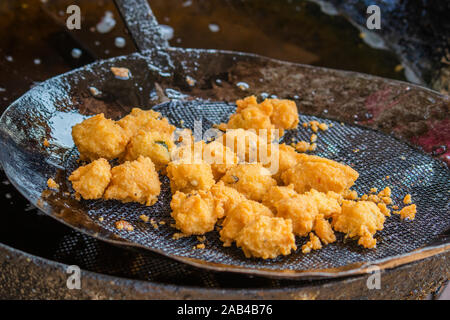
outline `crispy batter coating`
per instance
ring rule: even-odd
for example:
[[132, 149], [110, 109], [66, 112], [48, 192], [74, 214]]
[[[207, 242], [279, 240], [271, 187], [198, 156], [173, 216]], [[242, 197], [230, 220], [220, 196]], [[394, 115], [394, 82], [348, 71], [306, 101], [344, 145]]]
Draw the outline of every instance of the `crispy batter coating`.
[[227, 186], [234, 188], [238, 191], [243, 194], [249, 199], [257, 201], [261, 201], [264, 195], [268, 192], [271, 187], [276, 185], [276, 181], [271, 177], [270, 172], [259, 163], [253, 164], [239, 164], [229, 169], [221, 179], [225, 184]]
[[310, 239], [306, 244], [302, 246], [302, 253], [306, 254], [309, 253], [313, 250], [318, 250], [322, 248], [322, 245], [320, 240], [315, 234], [311, 232], [310, 235]]
[[223, 182], [220, 181], [211, 187], [211, 192], [214, 198], [215, 207], [218, 217], [218, 218], [222, 218], [227, 215], [230, 211], [232, 209], [238, 204], [246, 199], [246, 197], [235, 189], [230, 187], [225, 186]]
[[215, 183], [211, 167], [212, 166], [202, 160], [198, 160], [194, 162], [188, 161], [184, 161], [187, 159], [180, 159], [169, 163], [167, 167], [167, 175], [170, 180], [170, 184], [172, 193], [179, 191], [186, 193], [196, 190], [209, 190]]
[[359, 237], [358, 245], [359, 244], [367, 248], [373, 248], [376, 244], [376, 240], [372, 238], [376, 231], [383, 230], [383, 225], [385, 221], [385, 217], [375, 203], [368, 201], [359, 201], [343, 200], [342, 209], [341, 213], [333, 216], [332, 221], [332, 225], [335, 230], [341, 232], [346, 233], [348, 237]]
[[260, 215], [254, 220], [249, 223], [241, 230], [236, 239], [236, 245], [242, 249], [247, 258], [254, 257], [266, 259], [273, 259], [280, 255], [286, 255], [290, 254], [292, 250], [296, 251], [295, 238], [292, 229], [292, 224], [291, 220]]
[[150, 206], [156, 202], [160, 193], [160, 181], [154, 165], [150, 158], [139, 156], [137, 160], [133, 161], [127, 161], [120, 165], [112, 168], [111, 173], [112, 174], [111, 181], [105, 192], [104, 197], [106, 199], [115, 199], [124, 202], [138, 202]]
[[319, 213], [323, 215], [326, 218], [328, 218], [335, 214], [339, 214], [341, 212], [341, 208], [339, 202], [335, 199], [333, 195], [327, 194], [320, 192], [316, 191], [315, 189], [311, 189], [311, 190], [305, 193], [305, 195], [311, 197], [315, 202], [317, 206]]
[[416, 210], [416, 206], [415, 204], [411, 204], [411, 205], [405, 207], [401, 209], [399, 213], [401, 218], [401, 219], [405, 219], [414, 220], [415, 218]]
[[80, 167], [71, 173], [69, 179], [72, 183], [73, 188], [82, 198], [87, 199], [98, 199], [102, 197], [106, 188], [109, 184], [111, 179], [111, 167], [107, 160], [101, 158], [94, 161], [87, 165]]
[[139, 130], [152, 131], [157, 131], [171, 135], [175, 129], [174, 125], [170, 125], [168, 119], [161, 117], [161, 114], [152, 110], [143, 110], [139, 108], [133, 108], [131, 112], [117, 122], [127, 133], [129, 137], [134, 136]]
[[215, 140], [221, 143], [228, 147], [231, 151], [237, 155], [239, 161], [252, 162], [258, 161], [260, 157], [260, 153], [267, 154], [267, 140], [265, 136], [261, 136], [257, 135], [254, 131], [250, 130], [238, 129], [231, 130], [227, 130], [225, 134]]
[[315, 232], [322, 242], [325, 245], [336, 241], [336, 237], [331, 225], [328, 220], [324, 219], [323, 215], [319, 214], [316, 218], [315, 222], [314, 229]]
[[175, 227], [180, 230], [184, 235], [200, 235], [213, 230], [218, 217], [214, 208], [214, 200], [211, 192], [200, 190], [189, 194], [187, 194], [177, 191], [173, 196], [170, 205], [172, 210], [171, 215], [175, 220]]
[[300, 194], [308, 191], [313, 188], [321, 192], [325, 192], [332, 191], [338, 193], [342, 193], [353, 185], [359, 175], [355, 170], [348, 166], [335, 161], [315, 156], [311, 156], [303, 154], [299, 154], [301, 157], [301, 161], [294, 167], [285, 171], [282, 175], [282, 178], [285, 184], [294, 184], [295, 190]]
[[288, 186], [272, 186], [267, 193], [263, 196], [262, 203], [270, 209], [276, 214], [277, 210], [276, 206], [279, 201], [291, 198], [299, 194], [297, 194], [294, 189], [294, 187], [292, 184]]
[[126, 148], [125, 154], [123, 158], [124, 161], [131, 161], [136, 160], [140, 155], [150, 158], [155, 165], [156, 169], [159, 170], [163, 169], [170, 161], [170, 153], [175, 146], [170, 135], [166, 133], [162, 133], [157, 131], [148, 131], [140, 130], [137, 134], [132, 137]]
[[296, 152], [294, 148], [285, 144], [279, 144], [277, 148], [273, 148], [274, 152], [274, 156], [270, 151], [269, 153], [272, 157], [269, 159], [272, 161], [278, 161], [278, 165], [276, 167], [272, 162], [268, 161], [263, 165], [266, 167], [271, 167], [277, 170], [272, 170], [273, 178], [277, 181], [278, 185], [283, 183], [282, 174], [287, 170], [297, 165], [298, 162], [301, 161], [301, 157], [298, 152]]
[[255, 201], [249, 200], [244, 200], [239, 203], [230, 210], [224, 221], [222, 230], [220, 232], [220, 238], [223, 243], [224, 241], [224, 246], [230, 246], [232, 242], [236, 240], [236, 238], [241, 230], [250, 222], [254, 220], [257, 216], [261, 215], [268, 216], [272, 217], [273, 215], [269, 208]]
[[295, 234], [301, 236], [305, 236], [312, 231], [316, 217], [319, 213], [317, 206], [314, 200], [310, 197], [303, 195], [297, 195], [293, 197], [279, 201], [276, 205], [277, 211], [277, 216], [287, 219], [291, 219], [293, 224], [293, 229]]
[[89, 118], [78, 124], [72, 127], [72, 135], [74, 142], [77, 147], [80, 154], [80, 159], [92, 161], [99, 158], [112, 159], [119, 157], [124, 151], [129, 139], [127, 133], [115, 121], [105, 118], [103, 113], [101, 113]]
[[227, 170], [233, 166], [238, 163], [238, 158], [234, 152], [229, 148], [225, 146], [221, 143], [217, 141], [214, 141], [209, 143], [204, 146], [203, 154], [203, 158], [207, 163], [211, 164], [211, 168], [215, 179], [218, 180], [225, 174]]
[[273, 111], [270, 117], [272, 124], [274, 124], [275, 128], [282, 129], [292, 129], [296, 128], [299, 122], [299, 119], [297, 107], [295, 101], [291, 100], [283, 99], [267, 99], [261, 104], [270, 103], [272, 106]]

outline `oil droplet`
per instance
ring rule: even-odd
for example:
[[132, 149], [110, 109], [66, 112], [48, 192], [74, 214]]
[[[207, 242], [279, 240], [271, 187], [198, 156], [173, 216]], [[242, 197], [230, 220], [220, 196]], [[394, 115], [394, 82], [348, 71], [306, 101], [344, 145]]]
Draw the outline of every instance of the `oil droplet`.
[[13, 62], [14, 61], [13, 57], [8, 55], [9, 56], [5, 56], [5, 59], [9, 62]]
[[126, 45], [126, 40], [122, 37], [116, 37], [114, 41], [115, 46], [119, 48], [124, 48]]
[[192, 1], [190, 0], [188, 0], [182, 3], [183, 8], [184, 7], [188, 7], [192, 5]]
[[41, 60], [39, 58], [35, 58], [37, 59], [33, 59], [35, 60], [33, 61], [35, 65], [40, 65], [41, 64]]
[[170, 26], [162, 24], [159, 25], [161, 33], [163, 39], [167, 40], [171, 40], [173, 38], [174, 34], [174, 29]]
[[0, 93], [5, 92], [6, 92], [6, 89], [1, 87], [0, 88]]
[[73, 50], [72, 48], [71, 55], [74, 59], [77, 59], [81, 57], [82, 53], [82, 51], [80, 49], [76, 48], [74, 48]]
[[238, 82], [236, 85], [238, 88], [244, 91], [248, 90], [251, 87], [245, 82]]
[[220, 31], [220, 29], [219, 25], [215, 24], [209, 24], [208, 27], [210, 31], [215, 33], [216, 32]]
[[186, 76], [186, 81], [188, 84], [188, 85], [192, 87], [195, 86], [196, 82], [196, 80], [189, 76]]
[[107, 33], [109, 32], [115, 27], [116, 23], [112, 12], [110, 11], [106, 11], [100, 22], [96, 25], [96, 30], [100, 33]]

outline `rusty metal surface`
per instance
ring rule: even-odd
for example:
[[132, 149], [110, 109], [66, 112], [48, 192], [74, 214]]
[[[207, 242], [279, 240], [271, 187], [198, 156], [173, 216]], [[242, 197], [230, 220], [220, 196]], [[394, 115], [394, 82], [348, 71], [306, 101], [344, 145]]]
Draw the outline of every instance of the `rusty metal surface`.
[[368, 276], [362, 276], [340, 280], [321, 282], [300, 282], [288, 287], [272, 289], [247, 289], [243, 288], [229, 289], [209, 289], [194, 287], [167, 285], [108, 276], [81, 270], [81, 290], [69, 290], [66, 285], [68, 274], [66, 265], [30, 255], [0, 244], [0, 263], [2, 270], [0, 277], [0, 298], [5, 299], [422, 299], [438, 290], [450, 277], [449, 252], [438, 255], [388, 271], [381, 273], [381, 289], [368, 290], [367, 283]]

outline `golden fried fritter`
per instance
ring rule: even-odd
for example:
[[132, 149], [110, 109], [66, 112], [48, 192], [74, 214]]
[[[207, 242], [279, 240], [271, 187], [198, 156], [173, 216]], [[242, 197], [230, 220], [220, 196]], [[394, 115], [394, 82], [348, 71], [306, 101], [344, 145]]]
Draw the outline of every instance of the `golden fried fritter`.
[[[267, 168], [272, 168], [271, 170], [273, 177], [279, 183], [277, 184], [282, 184], [282, 173], [291, 168], [297, 165], [301, 158], [298, 152], [296, 152], [294, 148], [285, 144], [279, 144], [277, 148], [271, 148], [270, 156], [271, 155], [270, 161], [265, 163], [264, 166]], [[278, 166], [273, 164], [274, 160], [278, 162]]]
[[230, 246], [233, 241], [235, 241], [237, 236], [242, 229], [250, 222], [254, 220], [257, 216], [262, 215], [268, 216], [272, 217], [273, 215], [269, 208], [255, 201], [249, 200], [244, 200], [239, 203], [230, 210], [226, 217], [224, 221], [222, 230], [220, 232], [220, 238], [223, 243], [224, 241], [224, 246]]
[[172, 210], [171, 215], [175, 220], [175, 225], [184, 235], [200, 235], [213, 230], [216, 222], [218, 218], [215, 210], [213, 197], [211, 193], [212, 192], [200, 190], [187, 194], [177, 191], [173, 196], [170, 205]]
[[225, 134], [215, 140], [223, 144], [236, 154], [240, 162], [255, 162], [259, 160], [260, 154], [264, 153], [267, 149], [267, 141], [265, 136], [260, 136], [255, 133], [256, 132], [251, 130], [237, 129], [227, 130]]
[[341, 213], [333, 216], [332, 221], [332, 225], [335, 230], [341, 232], [346, 233], [348, 237], [359, 237], [358, 245], [359, 244], [367, 248], [373, 248], [376, 244], [376, 240], [372, 238], [376, 231], [383, 230], [383, 225], [385, 221], [385, 217], [375, 203], [368, 201], [359, 201], [343, 200], [342, 209]]
[[87, 199], [98, 199], [102, 197], [106, 188], [110, 182], [111, 178], [111, 167], [107, 160], [101, 158], [94, 161], [87, 165], [82, 166], [77, 169], [70, 175], [69, 179], [72, 183], [73, 188], [82, 198]]
[[334, 214], [338, 214], [341, 212], [341, 208], [338, 202], [334, 197], [321, 192], [316, 191], [315, 189], [311, 189], [311, 190], [305, 193], [304, 195], [305, 195], [312, 198], [315, 202], [317, 206], [319, 212], [321, 215], [322, 213], [325, 218], [329, 218], [330, 217]]
[[139, 130], [152, 131], [156, 131], [167, 134], [172, 135], [175, 129], [174, 125], [170, 125], [168, 119], [161, 117], [161, 114], [152, 110], [143, 110], [139, 108], [133, 108], [131, 112], [126, 116], [121, 119], [117, 122], [127, 133], [129, 137], [134, 136]]
[[133, 161], [127, 161], [120, 165], [111, 169], [112, 176], [110, 184], [106, 190], [104, 196], [105, 199], [115, 199], [124, 202], [138, 202], [150, 206], [156, 202], [160, 193], [160, 181], [154, 165], [150, 158], [139, 156], [137, 160]]
[[263, 196], [262, 203], [270, 209], [275, 213], [277, 212], [276, 205], [278, 202], [282, 200], [292, 198], [299, 194], [297, 194], [294, 189], [294, 187], [292, 184], [288, 186], [272, 186], [267, 193]]
[[148, 131], [140, 130], [137, 134], [132, 137], [126, 148], [125, 154], [123, 158], [124, 161], [131, 161], [136, 160], [140, 155], [150, 158], [155, 165], [156, 169], [159, 170], [163, 169], [170, 161], [170, 153], [175, 146], [170, 135], [166, 133], [162, 133], [157, 131]]
[[310, 197], [303, 195], [297, 195], [294, 197], [290, 198], [279, 201], [276, 205], [277, 213], [277, 217], [281, 217], [287, 219], [291, 219], [293, 226], [293, 230], [295, 234], [301, 236], [305, 236], [313, 230], [315, 220], [317, 215], [319, 214], [317, 206], [314, 200]]
[[172, 193], [179, 191], [186, 193], [196, 190], [209, 190], [215, 183], [211, 167], [212, 166], [202, 160], [198, 160], [193, 162], [185, 159], [180, 159], [169, 163], [167, 167], [167, 175], [170, 180], [170, 184]]
[[72, 127], [72, 135], [74, 142], [77, 147], [80, 154], [80, 159], [92, 161], [99, 158], [112, 159], [119, 157], [123, 153], [128, 142], [129, 138], [125, 130], [114, 121], [110, 119], [106, 119], [102, 113], [89, 118], [78, 124]]
[[267, 99], [260, 104], [270, 103], [273, 110], [271, 114], [270, 119], [275, 128], [282, 129], [292, 129], [296, 128], [299, 122], [299, 119], [297, 107], [295, 101], [291, 100], [283, 99]]
[[299, 193], [303, 193], [308, 191], [312, 188], [325, 193], [332, 191], [338, 193], [342, 193], [353, 185], [359, 175], [355, 170], [348, 166], [335, 161], [315, 156], [311, 156], [303, 154], [299, 154], [301, 157], [301, 161], [294, 167], [285, 171], [282, 175], [282, 178], [285, 184], [294, 184], [295, 190]]
[[411, 204], [401, 209], [399, 213], [401, 218], [401, 219], [405, 219], [414, 220], [415, 218], [416, 210], [416, 206], [415, 204]]
[[254, 257], [266, 259], [273, 259], [280, 255], [286, 255], [290, 254], [292, 250], [296, 251], [295, 238], [292, 229], [292, 224], [291, 220], [261, 215], [260, 215], [247, 224], [239, 233], [236, 239], [236, 245], [242, 249], [247, 258]]
[[246, 197], [235, 189], [230, 187], [225, 186], [223, 182], [220, 181], [211, 187], [211, 192], [214, 198], [215, 208], [219, 219], [225, 216], [230, 212], [231, 208], [232, 209], [238, 204], [246, 199]]
[[270, 172], [259, 163], [253, 164], [239, 164], [230, 168], [221, 179], [225, 184], [227, 186], [234, 188], [238, 191], [243, 194], [249, 199], [257, 201], [261, 201], [264, 195], [268, 192], [271, 187], [276, 185], [276, 181], [271, 177]]
[[203, 154], [203, 158], [207, 163], [211, 164], [212, 171], [215, 179], [218, 180], [225, 174], [227, 170], [233, 166], [238, 163], [238, 159], [236, 155], [232, 150], [225, 146], [221, 143], [217, 141], [214, 141], [209, 143], [204, 146]]

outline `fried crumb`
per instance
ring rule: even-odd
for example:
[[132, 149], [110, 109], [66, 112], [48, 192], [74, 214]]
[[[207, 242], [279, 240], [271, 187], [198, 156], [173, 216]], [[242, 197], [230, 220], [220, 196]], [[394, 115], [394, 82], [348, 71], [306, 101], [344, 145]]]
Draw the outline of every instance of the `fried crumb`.
[[347, 190], [344, 195], [344, 199], [351, 200], [356, 200], [358, 198], [358, 194], [357, 191], [353, 190]]
[[203, 243], [199, 244], [198, 244], [193, 248], [198, 249], [205, 249], [205, 244]]
[[308, 149], [308, 151], [315, 151], [317, 148], [317, 144], [316, 143], [312, 143]]
[[316, 134], [312, 134], [310, 138], [310, 140], [312, 143], [317, 141], [317, 135]]
[[322, 248], [322, 245], [319, 238], [313, 233], [311, 231], [310, 235], [310, 239], [306, 244], [302, 246], [302, 253], [306, 254], [311, 252], [313, 250], [318, 250]]
[[415, 218], [416, 210], [416, 206], [415, 204], [411, 204], [411, 205], [405, 207], [401, 209], [399, 213], [402, 220], [403, 219], [414, 220]]
[[124, 220], [118, 220], [120, 221], [116, 221], [115, 224], [116, 229], [121, 230], [129, 231], [133, 231], [134, 229], [134, 227], [128, 222]]
[[197, 240], [200, 242], [204, 242], [206, 239], [206, 237], [204, 236], [197, 236]]
[[393, 203], [392, 199], [389, 197], [382, 197], [381, 199], [385, 204], [389, 205]]
[[157, 230], [159, 227], [155, 220], [152, 218], [151, 220], [150, 218], [150, 223], [155, 230]]
[[167, 223], [165, 221], [161, 221], [160, 220], [159, 225], [164, 225]]
[[146, 223], [149, 222], [149, 216], [143, 214], [138, 217], [142, 220], [142, 221]]
[[403, 200], [403, 203], [406, 205], [411, 204], [412, 200], [411, 196], [412, 195], [409, 194], [405, 195], [405, 196]]
[[368, 196], [368, 200], [376, 203], [380, 202], [380, 199], [377, 195], [371, 194]]
[[50, 144], [47, 139], [44, 139], [43, 144], [45, 148], [46, 146], [46, 148], [50, 146]]
[[296, 151], [300, 152], [304, 152], [308, 151], [310, 147], [310, 143], [309, 143], [305, 141], [299, 141], [295, 146]]
[[111, 67], [110, 69], [111, 71], [116, 77], [125, 79], [129, 78], [130, 74], [130, 73], [129, 69], [120, 67]]
[[391, 188], [387, 186], [383, 190], [378, 193], [378, 197], [391, 197]]
[[360, 199], [360, 200], [364, 201], [368, 200], [368, 195], [367, 194], [363, 194]]
[[378, 191], [378, 189], [376, 188], [371, 188], [370, 191], [370, 193], [377, 193]]
[[379, 202], [381, 203], [377, 203], [377, 205], [381, 212], [387, 217], [391, 216], [390, 211], [387, 207], [385, 203]]
[[306, 122], [303, 122], [302, 126], [305, 128], [306, 128], [310, 125]]
[[196, 82], [196, 80], [189, 76], [186, 76], [186, 79], [185, 79], [188, 85], [192, 87], [195, 86]]
[[180, 232], [176, 232], [178, 233], [174, 233], [172, 237], [172, 239], [177, 240], [181, 238], [186, 237], [186, 235]]
[[97, 219], [101, 222], [105, 221], [104, 220], [104, 216], [103, 218], [102, 216]]
[[47, 186], [51, 189], [53, 189], [58, 190], [59, 188], [59, 184], [55, 182], [55, 180], [51, 178], [50, 177], [47, 181]]
[[394, 205], [393, 204], [392, 209], [396, 210], [400, 208], [399, 207], [398, 205]]
[[311, 129], [313, 132], [317, 132], [319, 129], [319, 122], [317, 121], [310, 121], [309, 123], [311, 127]]
[[323, 131], [329, 130], [327, 129], [329, 128], [328, 125], [326, 123], [320, 123], [319, 125], [319, 129]]

